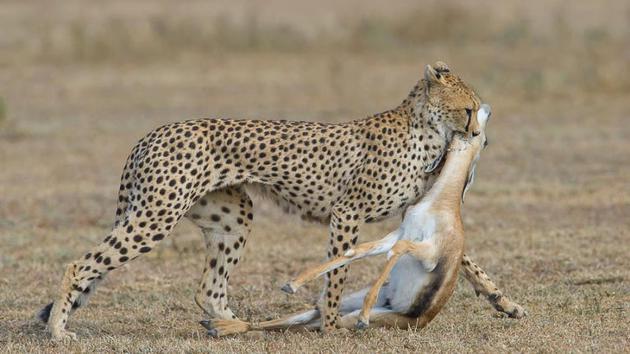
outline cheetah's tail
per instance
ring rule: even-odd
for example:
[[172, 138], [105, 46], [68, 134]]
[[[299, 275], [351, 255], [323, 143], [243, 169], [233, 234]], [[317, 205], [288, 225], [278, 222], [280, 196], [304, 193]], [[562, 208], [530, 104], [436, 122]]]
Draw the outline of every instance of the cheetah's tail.
[[46, 306], [39, 311], [36, 316], [41, 321], [45, 323], [47, 323], [49, 319], [50, 315], [53, 305], [52, 301], [51, 303]]

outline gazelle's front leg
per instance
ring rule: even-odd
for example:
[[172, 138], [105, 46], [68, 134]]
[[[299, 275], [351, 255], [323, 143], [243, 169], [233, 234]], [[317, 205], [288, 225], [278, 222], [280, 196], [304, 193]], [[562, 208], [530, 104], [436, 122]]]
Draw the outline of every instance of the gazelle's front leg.
[[502, 293], [502, 292], [483, 270], [466, 255], [464, 255], [462, 261], [462, 266], [461, 270], [466, 280], [470, 282], [474, 289], [477, 295], [482, 294], [496, 310], [505, 313], [510, 317], [515, 318], [521, 318], [526, 316], [527, 312], [518, 304], [514, 302]]
[[423, 261], [431, 260], [433, 254], [431, 244], [424, 242], [416, 243], [406, 240], [399, 240], [393, 247], [390, 252], [390, 256], [383, 270], [371, 288], [364, 300], [363, 306], [356, 324], [356, 328], [363, 329], [369, 327], [369, 318], [370, 312], [376, 301], [381, 288], [389, 276], [393, 268], [401, 256], [407, 253], [411, 254], [416, 258]]
[[375, 241], [362, 243], [346, 251], [344, 255], [338, 257], [319, 265], [310, 268], [302, 272], [294, 279], [282, 287], [282, 290], [291, 294], [295, 293], [297, 289], [307, 282], [312, 280], [342, 266], [346, 265], [359, 259], [389, 252], [400, 236], [400, 231], [396, 230], [382, 239]]

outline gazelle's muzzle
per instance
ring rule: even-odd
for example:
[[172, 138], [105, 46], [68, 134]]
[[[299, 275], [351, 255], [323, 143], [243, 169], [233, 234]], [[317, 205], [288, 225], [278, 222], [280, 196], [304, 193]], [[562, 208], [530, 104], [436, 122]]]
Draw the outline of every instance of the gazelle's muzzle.
[[[491, 115], [491, 109], [490, 105], [486, 104], [482, 104], [480, 108], [477, 113], [477, 119], [481, 129], [485, 129], [485, 126], [487, 122]], [[475, 135], [476, 135], [480, 134], [479, 133], [478, 131]]]

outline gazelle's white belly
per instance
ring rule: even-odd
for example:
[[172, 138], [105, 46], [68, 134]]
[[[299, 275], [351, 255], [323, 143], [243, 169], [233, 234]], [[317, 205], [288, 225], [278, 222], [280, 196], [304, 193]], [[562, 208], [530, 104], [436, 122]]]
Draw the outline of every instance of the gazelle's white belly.
[[[391, 272], [386, 296], [392, 310], [403, 313], [407, 312], [415, 302], [417, 296], [426, 285], [429, 279], [427, 270], [432, 270], [434, 265], [428, 265], [420, 260], [410, 255], [403, 255], [398, 261]], [[401, 233], [399, 239], [420, 243], [418, 242], [433, 244], [437, 225], [437, 221], [435, 216], [430, 210], [432, 201], [429, 199], [411, 207], [407, 212], [403, 221], [399, 229]]]
[[417, 295], [426, 284], [428, 279], [426, 270], [422, 263], [411, 255], [404, 255], [398, 261], [394, 267], [390, 275], [389, 283], [386, 289], [386, 297], [390, 305], [392, 310], [402, 313], [406, 313], [416, 300]]

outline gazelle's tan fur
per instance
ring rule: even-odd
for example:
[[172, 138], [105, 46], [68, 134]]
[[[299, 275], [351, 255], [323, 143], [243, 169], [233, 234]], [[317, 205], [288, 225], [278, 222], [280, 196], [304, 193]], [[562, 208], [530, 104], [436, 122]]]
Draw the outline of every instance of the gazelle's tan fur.
[[[489, 105], [483, 105], [477, 113], [479, 128], [470, 139], [458, 134], [452, 141], [441, 173], [430, 190], [421, 201], [407, 210], [404, 220], [399, 228], [380, 240], [361, 244], [348, 250], [344, 255], [307, 270], [285, 286], [283, 290], [292, 294], [306, 282], [362, 258], [388, 252], [389, 259], [377, 280], [370, 289], [364, 289], [341, 300], [342, 319], [340, 324], [343, 328], [376, 326], [407, 328], [424, 326], [435, 317], [453, 293], [464, 250], [464, 232], [460, 213], [463, 194], [472, 181], [476, 162], [482, 149], [486, 144], [485, 127], [491, 111]], [[317, 310], [310, 310], [281, 319], [254, 324], [236, 320], [215, 320], [205, 323], [212, 334], [217, 336], [243, 332], [254, 329], [261, 330], [285, 329], [292, 327], [314, 327], [319, 314]], [[389, 277], [389, 283], [384, 285]]]

